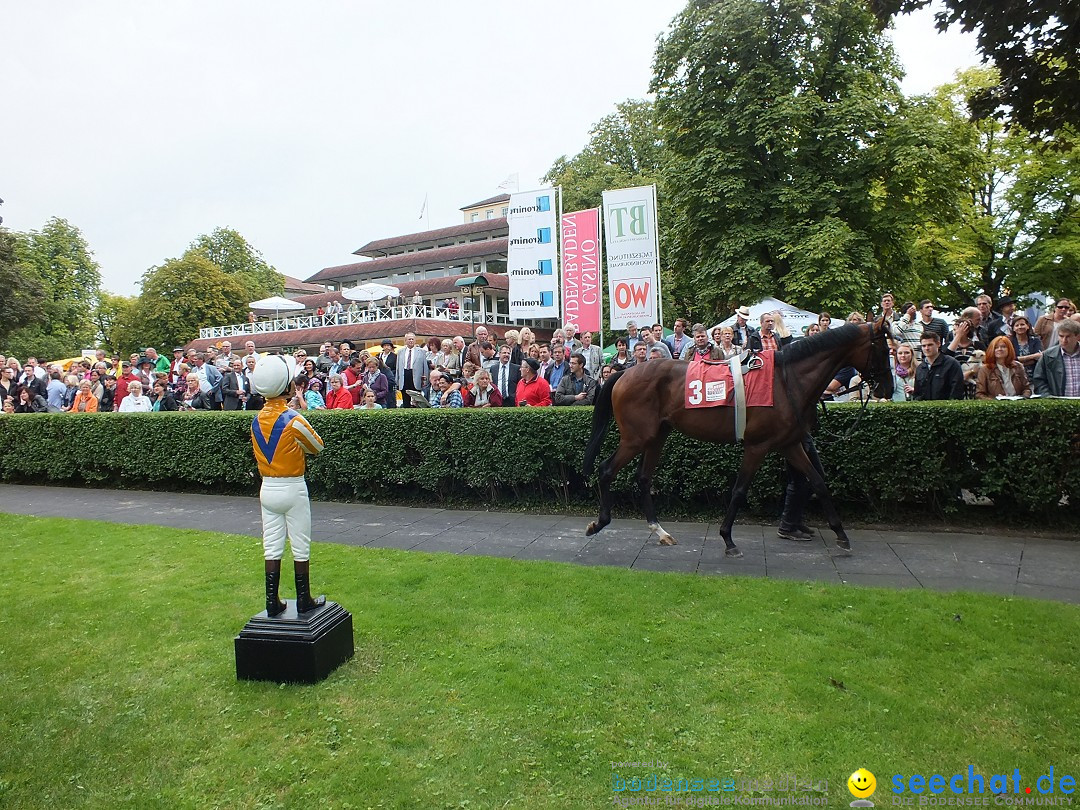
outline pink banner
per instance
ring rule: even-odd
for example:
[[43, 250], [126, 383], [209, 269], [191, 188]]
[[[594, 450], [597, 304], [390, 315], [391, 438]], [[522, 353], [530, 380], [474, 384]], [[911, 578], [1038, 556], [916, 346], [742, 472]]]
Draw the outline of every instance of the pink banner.
[[601, 308], [602, 302], [600, 269], [599, 220], [599, 209], [589, 209], [582, 211], [563, 214], [561, 222], [562, 242], [562, 300], [563, 322], [576, 324], [578, 331], [600, 332], [601, 328]]

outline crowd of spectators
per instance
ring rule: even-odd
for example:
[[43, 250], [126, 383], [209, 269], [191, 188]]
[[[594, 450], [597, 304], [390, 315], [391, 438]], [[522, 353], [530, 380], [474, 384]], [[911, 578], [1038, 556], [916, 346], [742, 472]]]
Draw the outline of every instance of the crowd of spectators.
[[[781, 350], [796, 338], [778, 311], [761, 314], [754, 325], [747, 306], [736, 309], [733, 325], [713, 328], [677, 319], [669, 336], [659, 323], [640, 327], [632, 320], [615, 341], [615, 355], [606, 363], [592, 333], [579, 334], [573, 323], [555, 331], [548, 342], [538, 341], [530, 329], [508, 330], [500, 343], [483, 324], [475, 328], [475, 340], [430, 338], [425, 344], [408, 332], [401, 348], [386, 338], [378, 349], [356, 350], [349, 341], [323, 344], [314, 358], [301, 348], [294, 353], [298, 373], [291, 407], [298, 410], [379, 409], [401, 407], [476, 408], [593, 405], [598, 391], [614, 372], [663, 358], [725, 360], [749, 351]], [[867, 317], [883, 317], [888, 327], [895, 400], [1024, 398], [1032, 395], [1080, 397], [1080, 317], [1070, 299], [1057, 299], [1051, 312], [1031, 323], [1008, 296], [997, 302], [982, 294], [949, 325], [927, 299], [896, 307], [893, 295], [885, 294], [876, 313], [849, 313], [847, 323], [865, 323]], [[229, 340], [219, 345], [202, 351], [174, 348], [171, 360], [150, 347], [125, 359], [98, 350], [95, 357], [76, 361], [68, 368], [0, 356], [0, 398], [5, 413], [259, 410], [264, 403], [250, 383], [259, 354], [252, 340], [245, 343], [243, 353], [235, 353]], [[822, 394], [824, 400], [864, 394], [855, 368], [842, 369]], [[807, 337], [829, 330], [834, 319], [824, 311], [804, 332]]]

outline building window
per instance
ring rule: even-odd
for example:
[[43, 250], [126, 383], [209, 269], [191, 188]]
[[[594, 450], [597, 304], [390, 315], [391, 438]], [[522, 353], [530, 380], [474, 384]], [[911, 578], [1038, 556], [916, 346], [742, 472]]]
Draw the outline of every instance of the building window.
[[508, 205], [507, 207], [503, 207], [501, 210], [501, 216], [505, 218], [508, 214]]
[[489, 209], [486, 213], [486, 219], [489, 220], [494, 219], [494, 211], [493, 209]]
[[479, 219], [479, 213], [474, 211], [471, 215], [471, 222], [477, 222]]

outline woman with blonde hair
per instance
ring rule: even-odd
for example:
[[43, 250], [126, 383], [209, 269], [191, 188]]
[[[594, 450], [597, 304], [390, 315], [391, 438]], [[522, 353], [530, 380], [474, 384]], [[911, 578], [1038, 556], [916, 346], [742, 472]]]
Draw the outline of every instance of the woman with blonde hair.
[[515, 329], [509, 329], [504, 334], [504, 340], [505, 344], [511, 351], [510, 363], [514, 365], [520, 365], [523, 357], [522, 348], [520, 344], [521, 336], [520, 332]]
[[719, 342], [715, 343], [715, 348], [713, 354], [713, 359], [727, 360], [738, 355], [741, 348], [733, 343], [734, 337], [734, 331], [732, 327], [728, 326], [724, 326], [719, 329]]
[[72, 405], [68, 410], [73, 413], [94, 412], [98, 412], [99, 400], [92, 392], [92, 386], [90, 380], [82, 380], [79, 384], [77, 393]]
[[519, 332], [520, 338], [520, 346], [523, 358], [531, 355], [529, 353], [530, 347], [536, 345], [536, 338], [532, 330], [527, 327], [522, 327]]
[[1024, 366], [1015, 359], [1015, 352], [1011, 341], [1006, 336], [998, 336], [991, 341], [982, 364], [978, 369], [975, 399], [994, 399], [1000, 396], [1011, 396], [1031, 397], [1031, 388]]
[[894, 388], [893, 401], [908, 401], [913, 396], [917, 363], [912, 347], [902, 342], [896, 349], [895, 358], [893, 362]]

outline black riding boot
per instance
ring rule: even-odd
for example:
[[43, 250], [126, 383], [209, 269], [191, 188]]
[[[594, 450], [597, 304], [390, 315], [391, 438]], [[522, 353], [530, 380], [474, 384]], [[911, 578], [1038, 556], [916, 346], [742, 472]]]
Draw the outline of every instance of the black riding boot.
[[311, 598], [309, 576], [309, 561], [294, 561], [294, 570], [297, 599], [297, 611], [301, 613], [308, 612], [326, 604], [326, 597], [321, 595], [314, 599]]
[[266, 611], [269, 618], [278, 615], [286, 610], [287, 605], [279, 600], [278, 595], [280, 576], [281, 560], [265, 560], [265, 583]]

